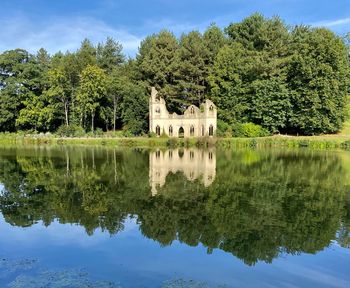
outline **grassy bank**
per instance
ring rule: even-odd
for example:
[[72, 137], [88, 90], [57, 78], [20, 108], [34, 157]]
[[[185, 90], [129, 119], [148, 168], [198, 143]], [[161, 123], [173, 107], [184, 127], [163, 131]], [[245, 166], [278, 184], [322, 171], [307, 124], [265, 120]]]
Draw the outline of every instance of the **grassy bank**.
[[5, 133], [0, 135], [0, 145], [101, 145], [123, 147], [204, 147], [213, 146], [229, 148], [270, 148], [274, 147], [297, 148], [326, 149], [350, 149], [350, 135], [344, 135], [306, 136], [281, 136], [283, 135], [257, 138], [212, 138], [206, 137], [195, 139], [196, 138], [186, 139], [164, 138], [131, 137], [125, 138], [117, 137], [113, 138], [102, 137], [58, 138], [53, 136], [41, 135], [21, 135]]

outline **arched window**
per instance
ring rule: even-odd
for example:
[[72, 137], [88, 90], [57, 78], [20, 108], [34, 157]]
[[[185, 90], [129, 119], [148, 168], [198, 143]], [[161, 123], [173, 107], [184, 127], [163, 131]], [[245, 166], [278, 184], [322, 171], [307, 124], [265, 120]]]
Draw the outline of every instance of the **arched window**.
[[191, 125], [190, 130], [190, 136], [194, 136], [194, 132], [195, 130], [193, 125]]
[[194, 157], [194, 152], [192, 151], [190, 151], [190, 159], [193, 159]]
[[155, 113], [156, 112], [158, 114], [160, 114], [160, 107], [156, 107]]
[[213, 136], [213, 125], [210, 125], [209, 128], [209, 136]]
[[190, 112], [192, 114], [194, 114], [195, 110], [194, 112], [194, 107], [191, 107]]
[[160, 151], [158, 149], [156, 152], [156, 158], [160, 158]]
[[214, 109], [213, 105], [210, 105], [209, 110], [211, 112], [215, 111], [214, 110]]
[[202, 125], [201, 129], [201, 133], [203, 137], [205, 134], [205, 130], [204, 125]]
[[211, 161], [213, 159], [213, 155], [212, 152], [209, 152], [208, 156]]
[[160, 135], [160, 127], [158, 124], [156, 127], [156, 133], [159, 137]]
[[179, 138], [184, 138], [184, 131], [183, 127], [180, 127], [179, 129], [178, 136], [179, 134]]
[[169, 136], [173, 136], [173, 128], [171, 124], [169, 127]]

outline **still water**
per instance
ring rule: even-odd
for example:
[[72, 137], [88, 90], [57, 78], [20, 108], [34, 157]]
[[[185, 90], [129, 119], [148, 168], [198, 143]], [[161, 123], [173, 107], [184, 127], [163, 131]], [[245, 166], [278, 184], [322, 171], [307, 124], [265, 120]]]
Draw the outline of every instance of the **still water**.
[[190, 149], [156, 150], [68, 147], [15, 147], [0, 149], [0, 287], [26, 288], [37, 287], [267, 287], [350, 287], [350, 152], [321, 152], [305, 150], [202, 150]]

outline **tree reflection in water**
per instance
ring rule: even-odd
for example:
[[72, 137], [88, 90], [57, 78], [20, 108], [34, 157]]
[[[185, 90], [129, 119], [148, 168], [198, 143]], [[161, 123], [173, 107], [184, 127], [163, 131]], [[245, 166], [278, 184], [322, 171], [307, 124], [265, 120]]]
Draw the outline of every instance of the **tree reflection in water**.
[[[75, 223], [84, 227], [90, 236], [98, 228], [115, 235], [124, 228], [123, 223], [130, 215], [136, 217], [143, 235], [157, 241], [162, 245], [170, 245], [175, 239], [194, 247], [200, 243], [206, 246], [209, 254], [213, 249], [220, 249], [233, 254], [249, 265], [253, 265], [258, 261], [270, 262], [282, 253], [315, 253], [325, 248], [335, 239], [344, 247], [349, 247], [350, 207], [347, 178], [348, 173], [339, 153], [304, 151], [271, 151], [267, 150], [215, 151], [186, 150], [182, 151], [188, 161], [184, 167], [177, 161], [169, 170], [169, 165], [154, 167], [152, 163], [158, 152], [136, 149], [123, 149], [67, 147], [44, 147], [40, 148], [16, 148], [0, 150], [0, 181], [4, 187], [0, 197], [0, 208], [5, 219], [11, 225], [26, 227], [41, 221], [47, 226], [56, 219], [61, 223]], [[153, 177], [157, 169], [163, 173], [164, 183], [156, 186], [156, 193], [152, 193]], [[209, 156], [216, 164], [207, 169], [202, 169], [207, 165], [199, 155]], [[159, 151], [164, 155], [180, 155], [179, 151]], [[185, 167], [197, 167], [189, 174]], [[209, 183], [207, 176], [212, 176]]]

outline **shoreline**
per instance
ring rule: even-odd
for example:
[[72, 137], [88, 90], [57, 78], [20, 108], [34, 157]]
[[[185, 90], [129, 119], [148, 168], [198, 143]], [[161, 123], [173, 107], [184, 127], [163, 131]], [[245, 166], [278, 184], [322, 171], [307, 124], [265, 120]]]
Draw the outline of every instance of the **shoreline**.
[[211, 147], [236, 148], [307, 148], [324, 150], [335, 149], [350, 150], [350, 135], [333, 135], [311, 136], [288, 136], [278, 135], [265, 137], [247, 138], [217, 138], [213, 137], [193, 138], [181, 138], [127, 137], [76, 137], [72, 138], [66, 137], [58, 137], [42, 135], [31, 135], [21, 136], [9, 134], [0, 135], [0, 146], [19, 145], [56, 145], [107, 146], [145, 148], [164, 148], [187, 147]]

